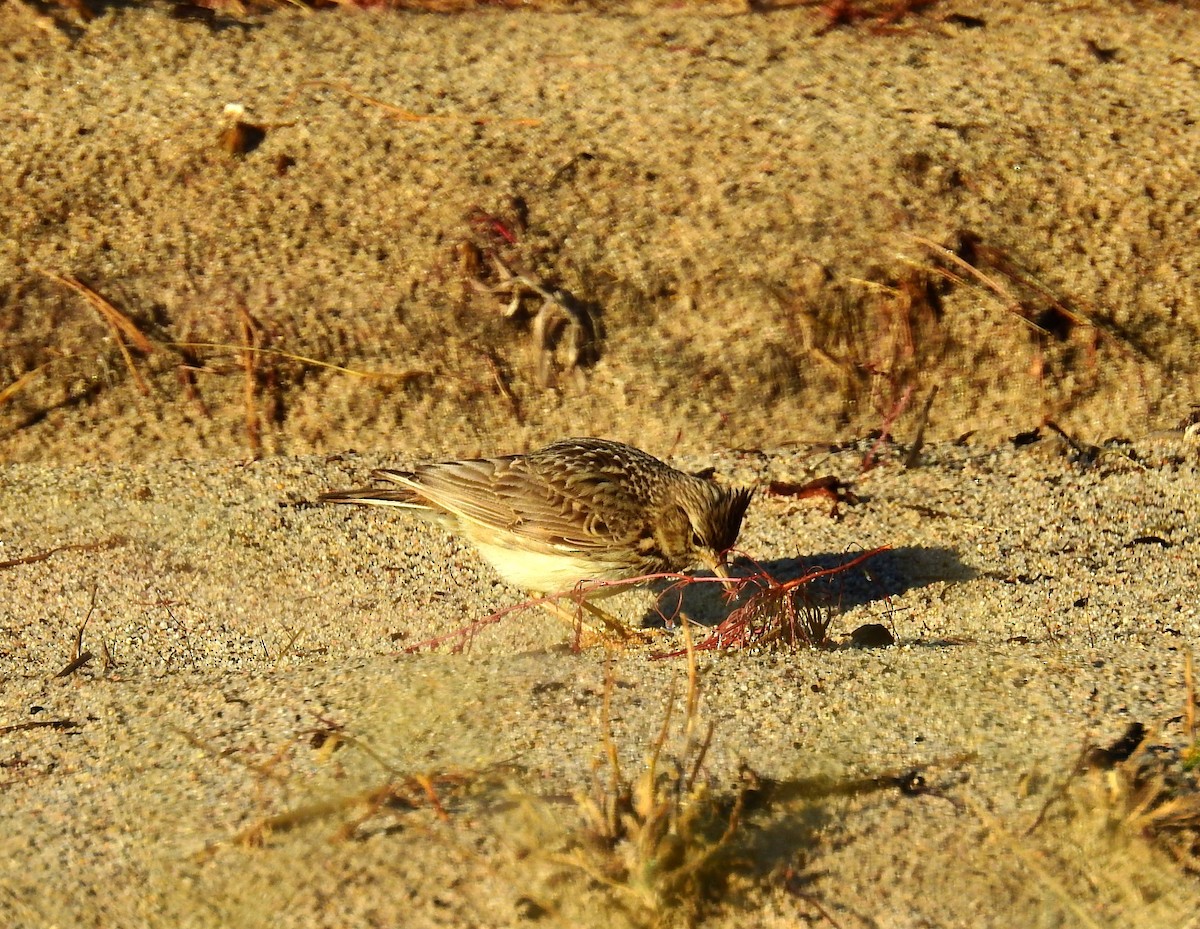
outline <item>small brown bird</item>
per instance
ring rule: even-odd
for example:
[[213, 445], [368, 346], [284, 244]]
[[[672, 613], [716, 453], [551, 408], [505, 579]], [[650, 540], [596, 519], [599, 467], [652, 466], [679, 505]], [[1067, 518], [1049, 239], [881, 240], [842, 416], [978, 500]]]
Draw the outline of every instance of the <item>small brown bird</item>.
[[[596, 438], [563, 439], [530, 454], [426, 464], [412, 471], [376, 470], [372, 476], [400, 486], [367, 488], [321, 494], [321, 502], [388, 505], [406, 508], [464, 535], [508, 583], [543, 596], [569, 592], [584, 580], [620, 581], [654, 573], [682, 571], [700, 564], [727, 579], [726, 554], [736, 541], [753, 492], [749, 489], [728, 489], [706, 479], [686, 474], [631, 446]], [[587, 592], [587, 600], [613, 592], [612, 588]], [[612, 625], [611, 618], [585, 603], [589, 610]]]

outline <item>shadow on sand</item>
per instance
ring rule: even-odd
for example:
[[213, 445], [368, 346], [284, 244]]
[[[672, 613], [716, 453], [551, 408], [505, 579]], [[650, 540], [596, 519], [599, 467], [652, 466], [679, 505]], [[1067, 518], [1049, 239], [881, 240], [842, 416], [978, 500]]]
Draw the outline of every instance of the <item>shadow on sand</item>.
[[[804, 587], [808, 601], [821, 608], [842, 612], [899, 597], [911, 590], [937, 583], [959, 583], [974, 578], [978, 572], [962, 562], [955, 550], [939, 547], [908, 546], [885, 550], [854, 567], [816, 578]], [[735, 601], [728, 601], [722, 587], [715, 583], [674, 584], [670, 582], [660, 582], [651, 587], [659, 596], [656, 607], [648, 610], [643, 619], [643, 626], [660, 627], [680, 613], [703, 625], [716, 625], [755, 591], [755, 586], [746, 586]], [[800, 558], [777, 559], [756, 563], [743, 558], [735, 560], [731, 573], [744, 578], [762, 573], [782, 584], [815, 571], [833, 569], [854, 561], [861, 552], [815, 554]]]

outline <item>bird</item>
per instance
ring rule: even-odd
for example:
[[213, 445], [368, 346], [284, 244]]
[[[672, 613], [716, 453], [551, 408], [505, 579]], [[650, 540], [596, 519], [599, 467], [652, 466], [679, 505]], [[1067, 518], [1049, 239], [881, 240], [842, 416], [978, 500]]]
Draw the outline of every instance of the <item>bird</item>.
[[579, 605], [598, 617], [609, 630], [621, 634], [629, 628], [588, 602], [625, 588], [620, 584], [583, 585], [590, 581], [619, 582], [664, 572], [681, 572], [701, 565], [729, 583], [727, 554], [736, 542], [754, 490], [725, 487], [707, 478], [687, 474], [630, 445], [599, 438], [567, 438], [528, 453], [428, 463], [409, 471], [379, 469], [371, 476], [386, 485], [328, 492], [317, 498], [324, 503], [398, 506], [464, 536], [507, 583], [543, 598], [551, 612], [565, 613], [553, 599], [577, 590]]

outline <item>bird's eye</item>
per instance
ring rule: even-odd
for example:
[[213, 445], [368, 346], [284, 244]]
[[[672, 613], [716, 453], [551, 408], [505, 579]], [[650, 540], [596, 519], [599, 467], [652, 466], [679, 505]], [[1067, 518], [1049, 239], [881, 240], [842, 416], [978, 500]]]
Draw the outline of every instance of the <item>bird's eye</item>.
[[694, 531], [691, 538], [691, 543], [693, 547], [698, 549], [704, 547], [704, 543], [699, 533]]

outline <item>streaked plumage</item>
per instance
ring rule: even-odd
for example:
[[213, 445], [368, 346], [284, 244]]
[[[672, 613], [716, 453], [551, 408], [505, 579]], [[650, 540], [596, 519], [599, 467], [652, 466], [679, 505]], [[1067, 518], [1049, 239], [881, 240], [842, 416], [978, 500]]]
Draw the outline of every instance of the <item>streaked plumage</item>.
[[663, 571], [682, 571], [700, 564], [724, 576], [724, 555], [735, 543], [753, 491], [723, 488], [713, 481], [688, 475], [631, 446], [601, 439], [580, 438], [561, 440], [529, 454], [428, 464], [411, 471], [377, 470], [372, 476], [396, 485], [326, 493], [319, 498], [324, 502], [388, 505], [406, 508], [464, 534], [507, 582], [541, 595], [568, 592], [583, 580], [620, 580]]

